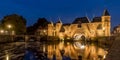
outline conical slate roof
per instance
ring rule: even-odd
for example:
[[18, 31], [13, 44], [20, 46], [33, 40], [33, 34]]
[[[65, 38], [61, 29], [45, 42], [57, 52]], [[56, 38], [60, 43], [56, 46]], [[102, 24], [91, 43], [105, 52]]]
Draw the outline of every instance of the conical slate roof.
[[103, 13], [103, 16], [110, 16], [109, 12], [108, 12], [106, 8]]

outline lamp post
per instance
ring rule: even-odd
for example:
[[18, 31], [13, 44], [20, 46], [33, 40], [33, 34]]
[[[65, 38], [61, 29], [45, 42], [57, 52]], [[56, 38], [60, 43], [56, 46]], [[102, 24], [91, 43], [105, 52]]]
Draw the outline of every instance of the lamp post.
[[9, 24], [8, 26], [7, 24], [7, 26], [9, 30], [8, 29], [8, 34], [11, 35], [10, 29], [13, 27]]
[[[9, 37], [12, 37], [11, 34], [12, 36], [12, 31], [11, 30], [12, 26], [9, 24], [7, 25], [8, 31], [8, 33]], [[13, 38], [10, 38], [11, 39]], [[12, 40], [12, 41], [13, 41], [14, 40]]]

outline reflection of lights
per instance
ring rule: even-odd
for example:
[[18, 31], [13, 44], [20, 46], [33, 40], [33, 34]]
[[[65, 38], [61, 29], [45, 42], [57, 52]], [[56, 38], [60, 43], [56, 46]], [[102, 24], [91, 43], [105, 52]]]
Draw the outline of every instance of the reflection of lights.
[[104, 55], [103, 58], [104, 60], [106, 57], [106, 55]]
[[70, 37], [67, 37], [67, 39], [70, 39]]
[[104, 54], [103, 59], [105, 59], [107, 54], [109, 53], [106, 51], [105, 52], [105, 56]]
[[86, 46], [78, 42], [75, 42], [74, 45], [75, 48], [78, 49], [84, 49], [85, 47]]
[[45, 52], [45, 45], [43, 45], [43, 52]]
[[6, 58], [6, 60], [9, 60], [9, 55], [7, 53]]
[[83, 45], [81, 45], [81, 49], [84, 49], [86, 47]]
[[46, 33], [46, 30], [42, 31], [45, 33]]
[[9, 60], [9, 55], [7, 50], [5, 51], [6, 55], [6, 60]]
[[68, 45], [71, 43], [67, 42], [67, 46]]
[[61, 51], [64, 47], [64, 41], [63, 41], [59, 43], [59, 48]]

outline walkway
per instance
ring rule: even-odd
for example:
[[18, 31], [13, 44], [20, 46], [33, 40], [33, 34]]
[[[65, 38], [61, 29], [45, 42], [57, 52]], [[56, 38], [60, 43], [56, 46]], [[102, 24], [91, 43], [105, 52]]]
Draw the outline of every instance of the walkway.
[[113, 45], [112, 45], [108, 54], [106, 57], [106, 60], [120, 60], [120, 36], [119, 36], [117, 37], [116, 37], [115, 41], [113, 43]]

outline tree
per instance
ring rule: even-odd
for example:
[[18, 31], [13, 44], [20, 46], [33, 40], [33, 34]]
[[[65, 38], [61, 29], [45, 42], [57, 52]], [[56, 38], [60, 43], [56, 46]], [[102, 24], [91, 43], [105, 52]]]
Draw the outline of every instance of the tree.
[[44, 28], [47, 27], [48, 23], [49, 23], [46, 18], [40, 18], [36, 21], [38, 22], [33, 25], [37, 28], [35, 29], [38, 29], [40, 27]]
[[14, 30], [16, 34], [24, 34], [26, 31], [26, 19], [21, 16], [20, 16], [16, 14], [10, 14], [12, 15], [5, 16], [2, 20], [2, 24], [4, 25], [5, 29], [8, 29], [7, 25], [11, 25], [11, 27], [12, 25], [11, 30]]
[[27, 27], [27, 33], [30, 34], [34, 34], [35, 33], [37, 29], [41, 28], [42, 29], [46, 29], [48, 25], [49, 22], [48, 22], [46, 18], [39, 18], [36, 23], [32, 24], [34, 25], [32, 26]]

